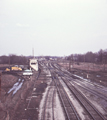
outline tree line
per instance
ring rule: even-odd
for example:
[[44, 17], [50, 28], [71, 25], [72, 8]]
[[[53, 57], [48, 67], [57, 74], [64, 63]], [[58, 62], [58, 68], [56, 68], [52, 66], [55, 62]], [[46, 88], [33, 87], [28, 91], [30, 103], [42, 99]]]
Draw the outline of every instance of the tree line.
[[28, 57], [23, 56], [19, 56], [12, 54], [11, 54], [8, 56], [4, 55], [0, 56], [0, 64], [11, 64], [24, 65], [28, 64]]
[[67, 57], [67, 60], [78, 62], [87, 62], [96, 63], [107, 64], [107, 49], [105, 50], [100, 49], [99, 51], [95, 53], [91, 52], [88, 52], [84, 54], [71, 54], [71, 55]]
[[[104, 50], [100, 49], [99, 51], [95, 53], [91, 52], [91, 51], [84, 54], [72, 54], [66, 57], [66, 59], [70, 61], [81, 62], [89, 62], [96, 63], [107, 64], [107, 49]], [[14, 54], [10, 54], [9, 56], [4, 55], [0, 56], [0, 64], [12, 64], [23, 65], [27, 65], [29, 60], [30, 58], [31, 60], [32, 56], [22, 56], [24, 55], [18, 56]], [[49, 60], [50, 56], [45, 56], [46, 59]], [[59, 57], [54, 57], [57, 58]]]

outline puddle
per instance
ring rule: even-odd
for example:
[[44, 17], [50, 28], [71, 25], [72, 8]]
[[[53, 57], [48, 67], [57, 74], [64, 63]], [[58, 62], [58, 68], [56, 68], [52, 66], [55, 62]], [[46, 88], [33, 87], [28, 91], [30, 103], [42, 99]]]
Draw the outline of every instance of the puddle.
[[24, 80], [22, 80], [22, 82], [17, 86], [13, 92], [13, 95], [20, 89], [23, 84]]
[[19, 79], [18, 82], [15, 83], [11, 89], [7, 92], [8, 94], [13, 91], [13, 94], [11, 95], [13, 95], [22, 87], [24, 80], [21, 81], [21, 79]]

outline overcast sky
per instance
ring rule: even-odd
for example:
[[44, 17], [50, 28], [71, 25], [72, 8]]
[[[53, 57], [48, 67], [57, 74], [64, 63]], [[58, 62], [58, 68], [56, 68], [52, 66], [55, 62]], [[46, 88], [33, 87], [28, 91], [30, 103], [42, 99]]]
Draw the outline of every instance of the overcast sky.
[[69, 55], [73, 53], [85, 53], [88, 51], [98, 52], [101, 49], [106, 49], [107, 47], [107, 0], [0, 0], [0, 55], [7, 55], [11, 54], [22, 55], [32, 55], [32, 48], [34, 48], [35, 54], [36, 56], [41, 55], [55, 55], [60, 56]]

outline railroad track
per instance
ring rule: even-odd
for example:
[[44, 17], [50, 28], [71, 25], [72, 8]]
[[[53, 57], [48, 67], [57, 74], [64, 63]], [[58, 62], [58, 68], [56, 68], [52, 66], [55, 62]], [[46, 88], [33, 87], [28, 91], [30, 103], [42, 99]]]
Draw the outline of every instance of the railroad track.
[[[105, 87], [100, 85], [96, 83], [92, 83], [91, 81], [85, 80], [80, 77], [81, 81], [84, 83], [89, 83], [87, 84], [93, 85], [99, 89], [103, 90], [103, 92], [107, 92], [107, 88], [105, 88]], [[78, 79], [79, 77], [80, 76], [75, 75], [71, 75], [73, 76], [77, 76]]]
[[[101, 99], [103, 99], [107, 101], [107, 96], [103, 95], [103, 93], [102, 94], [100, 92], [96, 91], [97, 90], [91, 89], [91, 88], [82, 85], [78, 85], [78, 83], [80, 83], [81, 84], [80, 81], [77, 79], [74, 81], [74, 79], [72, 78], [73, 74], [72, 75], [67, 74], [67, 72], [63, 72], [62, 70], [61, 72], [58, 72], [58, 69], [53, 65], [53, 67], [57, 69], [57, 71], [56, 74], [58, 74], [58, 75], [63, 77], [63, 76], [66, 77], [66, 79], [70, 80], [71, 82], [76, 85], [77, 84], [78, 86], [79, 86], [84, 89], [96, 96], [100, 97]], [[93, 84], [90, 82], [89, 81], [85, 81], [85, 80], [83, 82], [88, 82], [88, 83]], [[95, 84], [98, 88], [101, 88], [101, 86], [98, 85], [98, 86]], [[106, 92], [105, 90], [104, 92]], [[79, 82], [77, 83], [77, 82]], [[78, 80], [78, 81], [77, 80]]]
[[44, 103], [45, 103], [43, 107], [42, 116], [40, 120], [50, 120], [48, 119], [54, 120], [54, 97], [56, 90], [53, 84], [54, 84], [53, 81], [52, 81], [48, 90], [46, 94]]
[[35, 88], [36, 84], [36, 81], [37, 81], [39, 77], [41, 72], [38, 72], [37, 78], [36, 79], [33, 83], [32, 87], [32, 91], [31, 94], [27, 100], [28, 100], [28, 102], [25, 110], [37, 110], [39, 108], [36, 108], [35, 100], [36, 100], [37, 95], [36, 90], [36, 86]]
[[73, 84], [71, 84], [67, 79], [66, 81], [63, 77], [62, 79], [68, 87], [69, 89], [77, 99], [79, 102], [89, 114], [92, 119], [95, 120], [105, 120], [105, 119], [99, 111], [90, 103], [82, 93], [79, 92], [81, 91], [79, 91], [75, 88]]
[[66, 120], [80, 120], [80, 118], [72, 103], [70, 100], [63, 87], [55, 75], [55, 78], [53, 75], [52, 79], [54, 80], [55, 84], [56, 87], [61, 101], [65, 114]]
[[[74, 87], [74, 84], [71, 84], [70, 81], [65, 78], [64, 79], [65, 75], [68, 77], [71, 77], [71, 74], [70, 76], [68, 75], [70, 74], [65, 71], [61, 71], [63, 70], [59, 69], [53, 65], [51, 66], [55, 69], [56, 69], [54, 72], [54, 74], [58, 74], [62, 79], [66, 85], [67, 85], [69, 89], [73, 94], [78, 101], [83, 107], [87, 112], [90, 117], [90, 119], [97, 120], [105, 120], [105, 119], [102, 115], [92, 104], [91, 102], [90, 104], [90, 101], [86, 99], [86, 97], [79, 91]], [[61, 90], [59, 89], [63, 89], [63, 85], [62, 88], [59, 82], [58, 84], [58, 79], [56, 82], [56, 86], [61, 100], [63, 104], [64, 110], [66, 114], [66, 115], [70, 113], [68, 112], [67, 111], [67, 110], [65, 106], [65, 104], [67, 104], [66, 102], [64, 103], [65, 95], [66, 95], [67, 97], [66, 92], [63, 91], [65, 90]], [[69, 116], [66, 118], [69, 119]], [[63, 97], [62, 96], [64, 96], [64, 100]], [[55, 78], [54, 81], [56, 78], [55, 76]], [[96, 94], [98, 95], [97, 92]], [[65, 100], [65, 102], [66, 101], [68, 100]], [[62, 94], [66, 94], [64, 95]], [[102, 97], [101, 95], [100, 97]]]
[[[52, 78], [55, 83], [55, 85], [57, 89], [61, 103], [62, 103], [63, 108], [66, 119], [67, 120], [81, 120], [81, 118], [73, 105], [72, 101], [71, 101], [66, 92], [66, 91], [58, 78], [60, 77], [64, 83], [65, 83], [69, 90], [73, 95], [80, 105], [82, 107], [90, 120], [106, 120], [103, 115], [99, 112], [93, 104], [88, 100], [87, 99], [74, 85], [74, 84], [77, 84], [72, 81], [74, 80], [73, 77], [76, 77], [74, 75], [63, 69], [55, 63], [47, 63], [49, 64], [45, 65], [50, 71]], [[104, 98], [104, 96], [102, 95], [97, 95], [100, 94], [95, 91], [93, 93], [92, 90], [90, 90], [84, 87], [84, 89], [100, 97]], [[47, 118], [45, 115], [44, 118]], [[106, 97], [105, 100], [107, 100]], [[54, 118], [52, 119], [54, 120]]]
[[79, 86], [81, 88], [85, 90], [98, 97], [102, 99], [107, 101], [107, 96], [103, 95], [102, 94], [98, 92], [93, 90], [93, 89], [90, 88], [90, 90], [88, 87], [78, 84], [80, 82], [78, 81], [79, 82], [75, 81], [71, 81], [75, 86]]
[[[56, 75], [55, 74], [54, 70], [52, 69], [49, 69], [51, 73], [53, 81], [55, 82], [55, 85], [57, 89], [59, 96], [60, 99], [65, 113], [66, 120], [81, 120], [78, 114], [73, 105], [65, 91], [63, 87], [59, 81]], [[50, 68], [50, 66], [48, 67]]]

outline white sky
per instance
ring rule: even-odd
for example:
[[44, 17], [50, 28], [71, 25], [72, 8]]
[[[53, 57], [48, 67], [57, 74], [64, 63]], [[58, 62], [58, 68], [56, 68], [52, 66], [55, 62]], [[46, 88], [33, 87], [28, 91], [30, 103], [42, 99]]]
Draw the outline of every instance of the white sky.
[[107, 0], [0, 0], [0, 55], [7, 55], [11, 54], [24, 55], [32, 55], [32, 49], [33, 47], [35, 51], [35, 55], [58, 55], [60, 56], [69, 55], [73, 53], [85, 53], [89, 51], [97, 52], [98, 50], [107, 48]]

